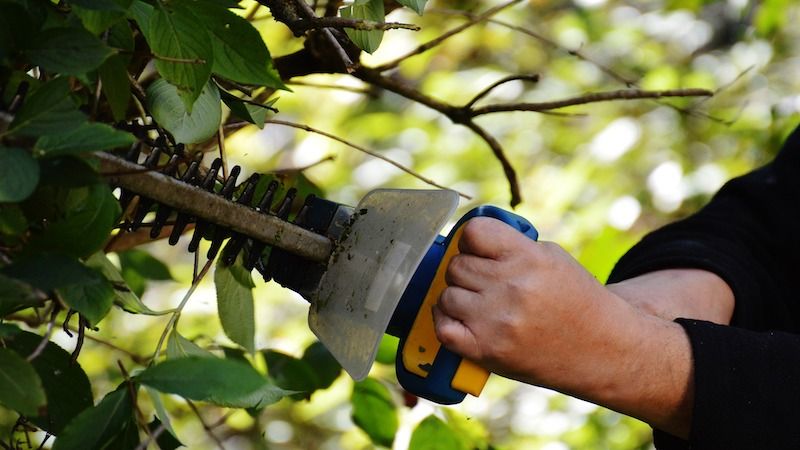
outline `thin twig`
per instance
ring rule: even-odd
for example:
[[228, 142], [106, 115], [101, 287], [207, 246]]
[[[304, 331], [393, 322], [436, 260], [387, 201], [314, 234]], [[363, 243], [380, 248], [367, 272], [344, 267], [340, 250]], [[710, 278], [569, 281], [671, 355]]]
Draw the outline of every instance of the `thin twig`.
[[499, 112], [526, 111], [532, 112], [547, 111], [578, 105], [609, 101], [639, 99], [657, 99], [669, 97], [685, 97], [712, 96], [713, 92], [705, 89], [689, 88], [687, 89], [677, 89], [654, 91], [647, 90], [629, 89], [592, 93], [566, 99], [546, 102], [498, 104], [472, 109], [470, 113], [472, 117]]
[[[323, 28], [320, 32], [338, 58], [341, 62], [346, 73], [352, 73], [355, 67], [355, 64], [329, 28]], [[295, 0], [294, 3], [296, 4], [306, 20], [312, 20], [317, 18], [314, 10], [307, 4], [305, 0]]]
[[300, 86], [324, 89], [340, 90], [354, 93], [363, 94], [375, 97], [375, 90], [370, 87], [358, 87], [339, 85], [335, 84], [315, 83], [293, 79], [285, 83], [286, 84], [292, 86]]
[[335, 155], [329, 155], [317, 161], [304, 166], [293, 168], [284, 168], [271, 171], [269, 173], [278, 174], [290, 174], [302, 172], [322, 164], [326, 162], [335, 161]]
[[160, 423], [158, 427], [151, 431], [145, 440], [139, 443], [135, 450], [146, 450], [151, 443], [156, 441], [166, 430], [166, 423]]
[[[312, 127], [302, 124], [273, 119], [269, 119], [264, 122], [269, 123], [286, 126], [303, 130], [309, 132], [318, 134], [341, 143], [347, 146], [384, 161], [430, 185], [442, 189], [451, 189], [441, 185], [430, 179], [399, 163], [376, 152], [346, 140], [342, 138]], [[464, 193], [456, 191], [461, 197], [468, 199], [472, 198]]]
[[[147, 360], [147, 358], [141, 355], [137, 354], [125, 349], [118, 346], [112, 343], [96, 337], [90, 334], [86, 334], [85, 338], [89, 340], [110, 348], [116, 351], [123, 353], [129, 357], [134, 362], [138, 364], [144, 364]], [[77, 332], [77, 328], [70, 327], [70, 330]]]
[[[589, 57], [579, 50], [565, 48], [553, 40], [528, 28], [521, 27], [495, 18], [488, 18], [486, 22], [498, 25], [517, 32], [524, 34], [537, 40], [554, 49], [565, 53], [587, 62], [595, 66], [602, 72], [621, 83], [627, 87], [635, 87], [636, 81], [619, 74], [609, 67]], [[446, 14], [463, 16], [469, 18], [474, 18], [477, 14], [466, 11], [439, 9], [434, 8], [428, 11]]]
[[176, 325], [182, 311], [191, 296], [195, 291], [197, 287], [212, 266], [215, 259], [209, 259], [200, 272], [193, 280], [192, 284], [178, 306], [174, 311], [163, 331], [160, 337], [153, 355], [149, 364], [153, 364], [159, 358], [164, 341], [169, 333]]
[[225, 138], [223, 126], [220, 122], [217, 135], [219, 156], [222, 162], [222, 176], [223, 180], [227, 180], [228, 176], [227, 163], [225, 156]]
[[205, 431], [215, 442], [221, 450], [225, 449], [222, 442], [214, 433], [212, 428], [206, 423], [201, 414], [199, 410], [193, 402], [189, 399], [185, 399], [187, 403], [190, 407], [202, 425]]
[[49, 342], [52, 335], [53, 330], [54, 326], [60, 306], [55, 302], [51, 313], [51, 317], [48, 323], [47, 328], [45, 334], [40, 342], [35, 349], [26, 359], [26, 361], [30, 362], [36, 359], [44, 350]]
[[522, 200], [517, 174], [515, 170], [506, 156], [500, 143], [490, 134], [481, 127], [472, 121], [468, 121], [462, 124], [471, 130], [485, 141], [492, 151], [494, 155], [498, 160], [509, 183], [510, 195], [510, 204], [512, 208], [517, 206]]
[[400, 64], [407, 59], [423, 53], [428, 50], [437, 46], [447, 39], [491, 17], [504, 9], [522, 1], [523, 0], [511, 0], [489, 9], [481, 14], [476, 16], [465, 23], [448, 31], [433, 39], [422, 44], [408, 53], [388, 62], [374, 68], [377, 71], [382, 72], [396, 68]]
[[521, 74], [517, 75], [511, 75], [503, 78], [493, 83], [484, 89], [464, 106], [466, 108], [470, 108], [482, 98], [489, 94], [492, 90], [505, 83], [518, 80], [527, 81], [534, 83], [538, 82], [540, 78], [538, 74]]
[[374, 21], [340, 17], [318, 17], [313, 19], [306, 19], [295, 21], [291, 27], [294, 32], [314, 30], [325, 28], [331, 28], [342, 29], [346, 28], [369, 31], [377, 30], [403, 29], [417, 31], [421, 29], [418, 25], [395, 22], [378, 22]]
[[70, 366], [76, 362], [81, 350], [83, 346], [85, 334], [85, 330], [88, 325], [88, 321], [81, 315], [79, 313], [78, 318], [78, 328], [77, 332], [78, 334], [77, 338], [76, 345], [71, 355], [70, 360]]

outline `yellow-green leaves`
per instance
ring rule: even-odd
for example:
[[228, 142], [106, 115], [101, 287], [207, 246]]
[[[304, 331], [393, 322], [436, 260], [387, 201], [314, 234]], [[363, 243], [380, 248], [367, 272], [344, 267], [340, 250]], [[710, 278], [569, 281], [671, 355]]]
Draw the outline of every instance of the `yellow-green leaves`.
[[409, 446], [409, 450], [466, 450], [466, 447], [455, 433], [445, 422], [433, 415], [425, 418], [417, 427], [412, 434]]
[[[383, 0], [355, 0], [353, 4], [341, 10], [341, 17], [348, 18], [379, 22], [383, 22], [385, 14]], [[383, 37], [383, 30], [368, 30], [346, 29], [346, 33], [357, 46], [368, 53], [373, 53], [379, 46]]]
[[379, 380], [368, 378], [355, 384], [351, 400], [353, 407], [352, 417], [355, 424], [365, 432], [375, 444], [387, 447], [391, 447], [398, 428], [397, 408], [388, 389]]
[[228, 337], [251, 353], [255, 353], [255, 325], [252, 289], [254, 285], [249, 273], [241, 264], [240, 260], [230, 266], [226, 266], [220, 259], [216, 266], [214, 277], [216, 290], [218, 313], [223, 329]]

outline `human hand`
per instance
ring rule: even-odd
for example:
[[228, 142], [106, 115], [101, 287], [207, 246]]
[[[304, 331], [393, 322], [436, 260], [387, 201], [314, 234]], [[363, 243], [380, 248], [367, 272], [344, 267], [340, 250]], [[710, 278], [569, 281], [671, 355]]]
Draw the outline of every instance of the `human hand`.
[[597, 350], [610, 349], [609, 340], [622, 338], [633, 339], [626, 331], [638, 317], [635, 310], [604, 287], [562, 248], [553, 243], [532, 241], [511, 227], [494, 219], [476, 218], [465, 224], [459, 244], [460, 254], [455, 256], [449, 264], [446, 275], [448, 285], [434, 310], [437, 336], [446, 347], [497, 373], [526, 382], [569, 390], [578, 382], [585, 383], [584, 373], [593, 373], [607, 365], [605, 359], [613, 356]]
[[493, 372], [528, 383], [552, 388], [639, 418], [661, 429], [683, 437], [687, 436], [691, 417], [692, 385], [691, 349], [684, 331], [679, 325], [645, 313], [603, 286], [562, 248], [553, 243], [532, 241], [511, 227], [495, 219], [475, 218], [465, 224], [458, 245], [461, 253], [451, 260], [446, 273], [447, 286], [433, 310], [436, 334], [444, 346]]

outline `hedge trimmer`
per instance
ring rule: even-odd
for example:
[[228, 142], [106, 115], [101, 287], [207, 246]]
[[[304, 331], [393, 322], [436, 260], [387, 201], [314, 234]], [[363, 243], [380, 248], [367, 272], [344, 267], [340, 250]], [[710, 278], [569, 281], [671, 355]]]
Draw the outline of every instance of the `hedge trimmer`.
[[125, 210], [138, 195], [138, 202], [125, 226], [130, 230], [140, 227], [148, 213], [155, 211], [154, 219], [149, 223], [151, 237], [158, 237], [169, 220], [172, 227], [168, 240], [174, 245], [191, 221], [195, 224], [188, 251], [197, 252], [201, 238], [210, 240], [209, 259], [220, 255], [224, 264], [232, 264], [240, 256], [246, 269], [256, 269], [268, 280], [272, 279], [297, 292], [310, 302], [308, 321], [312, 331], [353, 378], [359, 381], [367, 376], [384, 332], [400, 338], [396, 359], [396, 372], [401, 385], [411, 393], [444, 404], [458, 403], [468, 394], [479, 395], [490, 373], [442, 347], [436, 338], [431, 309], [446, 286], [444, 275], [449, 260], [457, 253], [462, 224], [474, 216], [486, 216], [504, 221], [535, 240], [538, 232], [528, 221], [512, 213], [490, 206], [477, 207], [461, 218], [446, 237], [438, 234], [456, 209], [459, 195], [449, 190], [375, 190], [368, 193], [355, 208], [309, 195], [290, 220], [296, 193], [293, 189], [278, 197], [279, 185], [255, 174], [237, 186], [240, 167], [233, 167], [225, 180], [218, 177], [223, 162], [217, 158], [206, 171], [197, 160], [186, 163], [176, 154], [163, 167], [158, 167], [160, 152], [155, 148], [140, 166], [137, 149], [124, 159], [105, 153], [96, 154], [110, 183], [123, 189], [119, 199]]

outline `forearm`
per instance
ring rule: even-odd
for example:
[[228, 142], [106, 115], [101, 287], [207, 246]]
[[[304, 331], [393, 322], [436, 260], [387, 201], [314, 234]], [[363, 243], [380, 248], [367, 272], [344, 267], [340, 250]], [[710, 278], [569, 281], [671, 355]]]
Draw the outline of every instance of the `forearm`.
[[547, 373], [544, 385], [640, 419], [659, 429], [684, 438], [689, 434], [693, 401], [692, 358], [688, 337], [680, 325], [645, 313], [631, 306], [619, 296], [611, 295], [600, 300], [602, 313], [593, 317], [594, 333], [585, 333], [584, 346], [565, 358], [570, 365], [559, 368], [560, 372]]
[[729, 324], [734, 308], [734, 298], [730, 287], [719, 277], [711, 272], [695, 269], [670, 269], [647, 273], [618, 283], [607, 285], [608, 289], [642, 311], [669, 321], [679, 318], [689, 318], [708, 321], [725, 325]]

